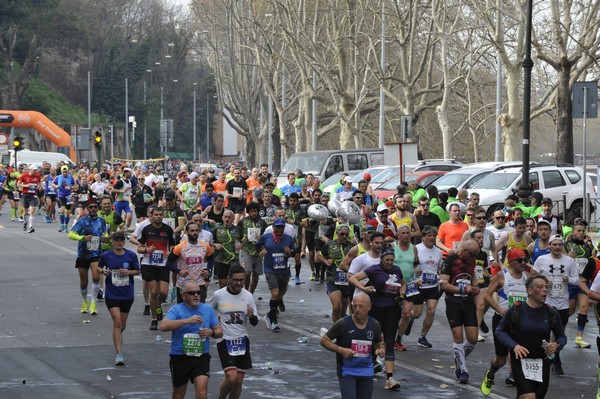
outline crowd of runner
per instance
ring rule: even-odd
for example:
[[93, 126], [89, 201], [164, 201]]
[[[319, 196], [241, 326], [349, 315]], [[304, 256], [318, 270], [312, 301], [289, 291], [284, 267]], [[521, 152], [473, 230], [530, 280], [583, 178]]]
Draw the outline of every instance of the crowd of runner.
[[[426, 337], [432, 325], [439, 299], [444, 295], [457, 381], [469, 382], [468, 356], [490, 331], [483, 317], [492, 308], [492, 331], [495, 352], [480, 385], [483, 395], [491, 394], [497, 371], [508, 363], [507, 384], [516, 385], [519, 398], [544, 397], [551, 374], [564, 375], [559, 351], [568, 343], [563, 329], [576, 311], [577, 332], [573, 345], [585, 349], [592, 345], [582, 339], [591, 305], [597, 314], [600, 295], [600, 279], [594, 280], [600, 265], [584, 219], [577, 218], [564, 225], [552, 212], [554, 202], [535, 191], [528, 206], [511, 197], [506, 199], [506, 207], [489, 215], [479, 205], [479, 195], [453, 189], [440, 194], [433, 185], [424, 190], [413, 181], [399, 186], [393, 198], [381, 200], [374, 196], [369, 177], [355, 182], [345, 174], [331, 192], [325, 192], [317, 177], [297, 171], [288, 174], [286, 184], [280, 188], [265, 164], [251, 169], [234, 165], [221, 171], [208, 167], [195, 171], [182, 164], [169, 179], [160, 166], [149, 163], [102, 165], [99, 169], [45, 164], [0, 168], [0, 208], [8, 199], [12, 222], [23, 222], [23, 230], [34, 234], [36, 215], [43, 214], [44, 223], [57, 223], [59, 232], [78, 242], [75, 265], [80, 277], [81, 313], [98, 314], [97, 301], [104, 300], [113, 321], [113, 338], [116, 354], [115, 365], [125, 365], [122, 336], [134, 299], [134, 276], [141, 274], [145, 315], [150, 317], [149, 330], [173, 331], [170, 359], [174, 398], [184, 398], [188, 381], [194, 382], [196, 397], [206, 397], [209, 367], [209, 337], [214, 338], [225, 376], [220, 388], [220, 398], [239, 398], [245, 373], [252, 365], [247, 326], [260, 323], [253, 295], [262, 275], [270, 292], [269, 309], [262, 317], [269, 331], [280, 332], [279, 317], [286, 310], [285, 297], [290, 282], [300, 286], [302, 259], [308, 257], [310, 281], [324, 285], [331, 304], [332, 327], [322, 336], [322, 346], [337, 353], [337, 368], [342, 398], [370, 398], [374, 373], [386, 372], [385, 389], [396, 390], [401, 386], [394, 378], [395, 351], [406, 351], [402, 339], [411, 333], [415, 321], [425, 314], [416, 342], [425, 349], [433, 346]], [[163, 305], [170, 296], [178, 302], [165, 313]], [[135, 251], [124, 248], [127, 240], [135, 247]]]

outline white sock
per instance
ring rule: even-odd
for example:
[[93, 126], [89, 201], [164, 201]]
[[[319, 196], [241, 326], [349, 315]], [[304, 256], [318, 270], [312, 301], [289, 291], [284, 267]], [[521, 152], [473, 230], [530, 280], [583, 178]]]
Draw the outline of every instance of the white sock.
[[29, 216], [28, 227], [31, 228], [32, 228], [33, 224], [34, 216]]
[[92, 302], [96, 302], [97, 295], [100, 287], [100, 283], [98, 282], [92, 282], [92, 295], [91, 300]]
[[87, 301], [87, 296], [88, 292], [87, 287], [85, 289], [81, 289], [80, 287], [80, 290], [81, 294], [84, 301]]
[[461, 371], [467, 371], [466, 366], [466, 360], [464, 350], [464, 344], [461, 344], [453, 343], [453, 348], [454, 356], [456, 360], [456, 362]]
[[470, 343], [469, 341], [465, 341], [463, 344], [464, 348], [465, 358], [469, 356], [470, 353], [474, 350], [475, 344]]

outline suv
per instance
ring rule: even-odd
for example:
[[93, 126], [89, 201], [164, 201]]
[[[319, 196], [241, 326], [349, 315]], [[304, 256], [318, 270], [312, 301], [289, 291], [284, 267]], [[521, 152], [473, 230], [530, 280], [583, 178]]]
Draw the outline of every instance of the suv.
[[[458, 189], [471, 189], [475, 184], [488, 175], [496, 171], [503, 169], [522, 165], [522, 161], [514, 162], [483, 162], [470, 164], [462, 167], [462, 168], [454, 170], [441, 177], [434, 182], [439, 192], [446, 192], [449, 188], [454, 187]], [[530, 165], [537, 164], [538, 163], [531, 163]]]
[[[534, 191], [540, 191], [544, 197], [549, 197], [558, 205], [552, 210], [560, 215], [566, 211], [583, 213], [583, 187], [582, 183], [583, 169], [569, 165], [561, 164], [557, 165], [530, 165], [529, 180]], [[470, 189], [469, 193], [476, 192], [480, 194], [480, 205], [485, 208], [488, 216], [498, 209], [503, 209], [506, 197], [517, 192], [521, 181], [521, 167], [514, 167], [497, 171], [490, 174], [481, 180]], [[596, 195], [589, 175], [586, 180], [586, 193], [592, 195]], [[593, 213], [593, 206], [590, 202], [589, 208]], [[566, 198], [566, 209], [562, 199]]]

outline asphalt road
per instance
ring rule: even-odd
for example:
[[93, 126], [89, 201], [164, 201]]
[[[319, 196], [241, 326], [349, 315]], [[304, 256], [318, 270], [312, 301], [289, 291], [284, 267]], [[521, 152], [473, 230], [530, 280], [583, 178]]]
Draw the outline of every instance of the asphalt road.
[[[110, 316], [103, 303], [99, 303], [99, 316], [80, 315], [81, 298], [78, 287], [78, 276], [74, 266], [76, 243], [68, 240], [66, 234], [57, 232], [57, 224], [44, 224], [42, 216], [36, 218], [36, 233], [23, 233], [21, 223], [11, 223], [5, 206], [0, 221], [0, 247], [2, 276], [0, 283], [0, 398], [164, 398], [170, 396], [171, 389], [168, 365], [169, 334], [148, 330], [150, 318], [142, 315], [141, 281], [136, 280], [136, 297], [124, 336], [125, 367], [114, 367], [114, 349], [112, 345]], [[299, 286], [291, 285], [285, 299], [287, 311], [280, 316], [281, 333], [274, 333], [266, 329], [264, 321], [250, 330], [252, 360], [256, 368], [247, 373], [242, 398], [340, 398], [335, 371], [335, 355], [319, 346], [319, 329], [331, 326], [330, 305], [322, 285], [308, 281], [309, 270], [306, 263], [302, 273], [304, 283]], [[483, 343], [479, 343], [468, 361], [471, 382], [466, 385], [457, 384], [454, 377], [450, 330], [446, 321], [443, 299], [438, 308], [434, 324], [428, 338], [433, 345], [432, 349], [419, 348], [415, 342], [422, 323], [416, 320], [412, 335], [403, 340], [409, 351], [397, 352], [395, 377], [403, 385], [398, 392], [385, 391], [383, 374], [376, 376], [373, 398], [482, 398], [478, 387], [493, 355], [492, 335]], [[569, 344], [562, 354], [566, 376], [552, 377], [548, 398], [591, 398], [595, 396], [597, 384], [597, 351], [595, 347], [597, 328], [593, 323], [588, 324], [584, 338], [594, 345], [589, 349], [577, 349], [573, 347], [575, 320], [574, 316], [567, 327]], [[208, 398], [218, 398], [218, 388], [223, 375], [215, 348], [211, 346], [212, 359]], [[514, 398], [516, 390], [503, 384], [508, 370], [498, 372], [492, 398]], [[268, 309], [268, 295], [265, 283], [262, 279], [255, 295], [261, 317]], [[297, 343], [298, 337], [309, 337], [308, 343]], [[193, 398], [193, 390], [189, 386], [187, 398]], [[491, 326], [491, 311], [485, 317]], [[264, 368], [268, 362], [272, 369]]]

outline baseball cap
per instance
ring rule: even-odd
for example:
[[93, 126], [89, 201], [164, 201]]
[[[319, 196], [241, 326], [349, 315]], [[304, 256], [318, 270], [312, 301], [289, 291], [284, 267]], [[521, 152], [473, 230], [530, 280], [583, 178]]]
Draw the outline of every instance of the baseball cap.
[[189, 178], [191, 179], [199, 177], [199, 174], [196, 172], [192, 172], [191, 174], [190, 172]]
[[514, 247], [509, 250], [507, 254], [508, 261], [511, 262], [519, 258], [527, 258], [526, 254], [523, 249]]
[[363, 177], [365, 179], [363, 180], [370, 181], [371, 181], [372, 177], [370, 173], [365, 173]]
[[148, 170], [150, 169], [146, 166], [142, 166], [141, 169], [146, 172], [150, 171]]
[[564, 241], [561, 235], [559, 234], [554, 234], [556, 235], [551, 235], [549, 239], [549, 243], [552, 243], [554, 241], [559, 240], [562, 244]]
[[386, 205], [385, 203], [380, 203], [377, 208], [377, 212], [387, 211], [389, 209]]
[[95, 198], [93, 197], [91, 198], [87, 201], [87, 206], [92, 205], [97, 205], [97, 202]]
[[120, 238], [121, 239], [125, 240], [125, 234], [123, 232], [119, 231], [115, 232], [112, 239], [115, 240]]
[[285, 226], [286, 222], [284, 218], [276, 218], [273, 223], [273, 226]]
[[130, 172], [132, 171], [131, 168], [127, 167], [125, 167], [124, 169], [123, 167], [123, 172]]
[[300, 179], [299, 185], [300, 187], [307, 186], [308, 184], [306, 180], [302, 179], [301, 181]]
[[549, 227], [551, 227], [550, 221], [549, 223], [547, 220], [543, 219], [537, 221], [537, 226], [541, 225], [539, 224], [544, 224], [548, 226]]
[[343, 181], [346, 182], [353, 182], [352, 177], [348, 176], [346, 176]]
[[553, 203], [552, 199], [548, 198], [549, 197], [544, 197], [541, 202], [543, 204], [551, 204]]
[[172, 191], [168, 191], [170, 192], [165, 193], [165, 199], [168, 200], [174, 200], [176, 196], [174, 192]]
[[575, 218], [574, 223], [573, 221], [573, 226], [578, 225], [588, 226], [588, 222], [585, 219], [581, 218]]
[[68, 172], [68, 168], [69, 169], [67, 165], [63, 165], [61, 168], [61, 172], [63, 170], [67, 170]]

